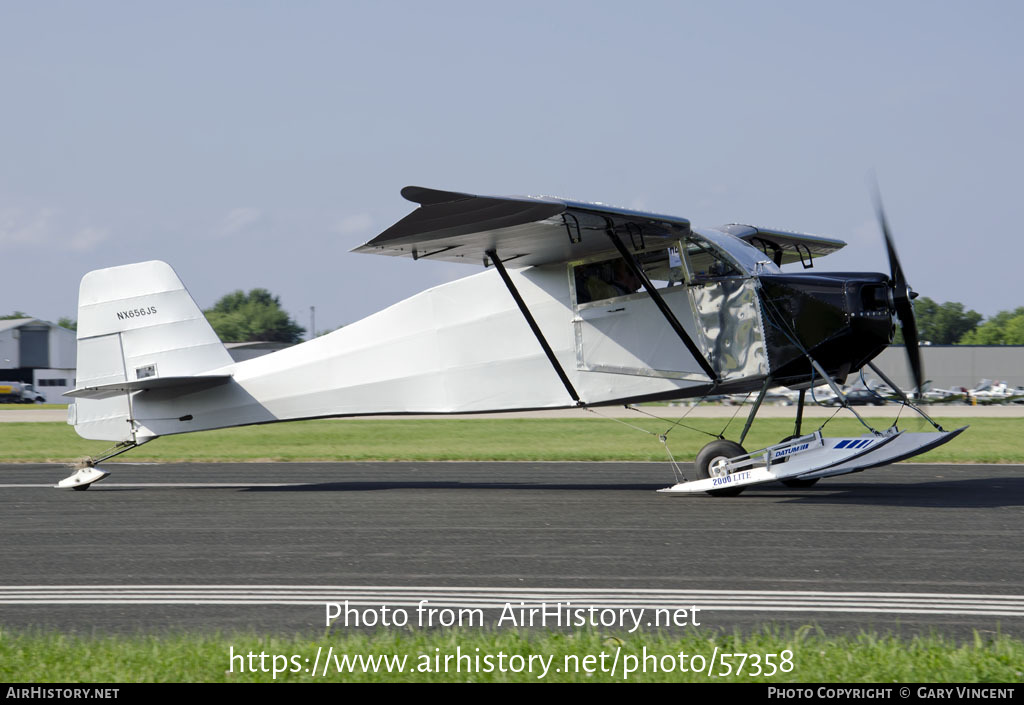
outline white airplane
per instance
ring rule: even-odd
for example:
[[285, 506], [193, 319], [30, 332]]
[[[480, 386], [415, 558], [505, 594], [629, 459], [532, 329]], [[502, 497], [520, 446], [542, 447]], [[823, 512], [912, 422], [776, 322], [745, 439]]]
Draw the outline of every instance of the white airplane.
[[[838, 382], [870, 361], [893, 340], [895, 314], [901, 321], [918, 388], [921, 372], [910, 292], [882, 217], [892, 273], [786, 274], [780, 265], [798, 261], [805, 265], [846, 245], [840, 240], [746, 225], [695, 228], [685, 219], [547, 197], [490, 197], [407, 186], [401, 195], [421, 206], [355, 252], [483, 265], [483, 272], [423, 292], [330, 334], [269, 355], [234, 363], [171, 267], [156, 260], [88, 272], [81, 282], [78, 319], [78, 375], [68, 420], [83, 438], [114, 441], [118, 445], [57, 485], [82, 491], [109, 474], [98, 463], [158, 437], [224, 427], [326, 417], [463, 413], [602, 406], [745, 392], [760, 392], [738, 442], [718, 438], [703, 448], [696, 460], [696, 477], [662, 490], [668, 493], [736, 494], [749, 485], [779, 480], [804, 487], [822, 477], [858, 471], [916, 455], [951, 439], [962, 430], [920, 433], [866, 428], [863, 436], [830, 438], [800, 430], [805, 390], [825, 382], [842, 399]], [[800, 390], [793, 436], [750, 454], [741, 445], [767, 390], [779, 384]]]
[[964, 395], [969, 404], [974, 405], [1006, 404], [1024, 398], [1024, 388], [1011, 388], [1006, 381], [996, 382], [983, 378], [974, 389], [965, 391]]

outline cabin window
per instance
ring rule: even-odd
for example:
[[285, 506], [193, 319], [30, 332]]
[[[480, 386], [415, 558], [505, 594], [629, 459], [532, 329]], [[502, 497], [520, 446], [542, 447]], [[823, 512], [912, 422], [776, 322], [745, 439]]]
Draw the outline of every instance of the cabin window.
[[[620, 256], [610, 259], [578, 265], [574, 269], [576, 296], [578, 304], [607, 300], [630, 295], [643, 291], [642, 283], [633, 273], [631, 269]], [[684, 279], [684, 271], [681, 257], [677, 246], [652, 252], [637, 253], [635, 256], [643, 271], [657, 289], [681, 283]]]
[[671, 247], [657, 252], [638, 254], [637, 257], [645, 273], [657, 289], [680, 284], [686, 280], [682, 258], [678, 247]]

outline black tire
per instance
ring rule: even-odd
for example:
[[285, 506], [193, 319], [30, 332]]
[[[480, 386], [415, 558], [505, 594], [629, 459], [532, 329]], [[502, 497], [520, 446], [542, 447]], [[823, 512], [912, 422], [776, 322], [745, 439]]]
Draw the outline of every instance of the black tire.
[[88, 490], [91, 486], [92, 482], [87, 484], [77, 485], [71, 488], [75, 491], [84, 491]]
[[[796, 489], [803, 489], [808, 488], [816, 484], [820, 478], [805, 479], [793, 478], [779, 480], [784, 486]], [[773, 461], [773, 464], [783, 463], [787, 461], [789, 457], [786, 457]], [[798, 436], [790, 436], [781, 440], [780, 443], [795, 439]]]
[[[734, 457], [746, 454], [744, 448], [737, 443], [725, 440], [716, 440], [704, 446], [698, 454], [695, 463], [698, 479], [706, 479], [719, 476], [714, 467], [716, 463]], [[711, 490], [706, 493], [713, 496], [738, 496], [745, 488], [741, 486]]]

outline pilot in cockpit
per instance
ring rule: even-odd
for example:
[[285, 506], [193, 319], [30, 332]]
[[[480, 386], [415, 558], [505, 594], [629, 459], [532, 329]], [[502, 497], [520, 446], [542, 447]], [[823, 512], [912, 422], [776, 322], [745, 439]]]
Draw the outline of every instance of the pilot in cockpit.
[[577, 273], [577, 294], [579, 303], [607, 299], [634, 293], [641, 287], [641, 283], [622, 259], [618, 259], [613, 261], [596, 263], [578, 268]]

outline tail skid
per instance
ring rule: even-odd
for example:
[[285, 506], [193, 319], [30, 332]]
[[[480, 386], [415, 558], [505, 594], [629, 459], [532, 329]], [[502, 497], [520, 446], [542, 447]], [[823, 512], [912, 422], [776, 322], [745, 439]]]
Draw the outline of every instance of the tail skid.
[[80, 469], [54, 486], [56, 489], [69, 489], [81, 491], [87, 490], [91, 485], [104, 479], [110, 475], [110, 473], [99, 468], [90, 466]]

